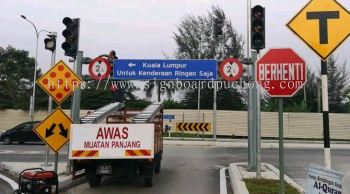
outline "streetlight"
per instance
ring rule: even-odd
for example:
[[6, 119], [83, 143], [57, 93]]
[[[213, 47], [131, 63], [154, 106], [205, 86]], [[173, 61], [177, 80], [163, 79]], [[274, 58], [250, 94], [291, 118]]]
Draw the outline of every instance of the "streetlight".
[[38, 53], [38, 46], [39, 36], [42, 31], [52, 34], [50, 33], [53, 33], [46, 30], [42, 30], [38, 31], [37, 28], [33, 22], [26, 18], [26, 16], [22, 15], [20, 15], [21, 17], [22, 18], [30, 23], [34, 27], [36, 35], [36, 44], [35, 59], [35, 63], [33, 85], [33, 90], [32, 99], [30, 101], [31, 107], [30, 105], [31, 110], [30, 111], [31, 120], [33, 123], [34, 119], [34, 113], [35, 97], [35, 93], [36, 85], [35, 87], [36, 75], [38, 63], [37, 61]]

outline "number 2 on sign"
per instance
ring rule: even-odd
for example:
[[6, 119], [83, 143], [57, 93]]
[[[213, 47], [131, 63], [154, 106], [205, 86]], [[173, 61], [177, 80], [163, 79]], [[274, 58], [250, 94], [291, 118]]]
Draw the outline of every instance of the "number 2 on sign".
[[233, 64], [228, 64], [226, 70], [227, 68], [227, 75], [231, 76], [231, 77], [237, 74], [237, 66]]

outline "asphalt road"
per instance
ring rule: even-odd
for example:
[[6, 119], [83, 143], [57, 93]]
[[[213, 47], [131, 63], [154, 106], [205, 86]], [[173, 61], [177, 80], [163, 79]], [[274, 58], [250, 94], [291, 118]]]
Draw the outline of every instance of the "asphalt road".
[[11, 186], [7, 183], [1, 179], [0, 180], [0, 194], [13, 194], [13, 190]]
[[[217, 194], [219, 190], [219, 169], [223, 166], [228, 166], [229, 163], [236, 162], [243, 162], [247, 161], [247, 148], [210, 147], [188, 146], [182, 146], [166, 145], [162, 165], [162, 172], [156, 176], [154, 188], [147, 188], [143, 187], [143, 180], [132, 177], [110, 177], [103, 180], [101, 187], [92, 189], [86, 184], [82, 184], [72, 189], [67, 193], [76, 194], [96, 194], [100, 193], [109, 194], [115, 193], [122, 194], [126, 193], [159, 194], [165, 193], [170, 194], [177, 194], [181, 193], [192, 194], [198, 193], [205, 194]], [[323, 149], [285, 149], [285, 156], [286, 173], [293, 179], [302, 184], [304, 183], [306, 178], [308, 165], [311, 163], [323, 165]], [[0, 145], [0, 161], [15, 161], [38, 162], [43, 161], [44, 146], [40, 145], [14, 145], [8, 146]], [[341, 149], [333, 149], [332, 154], [333, 168], [346, 174], [345, 181], [345, 189], [344, 193], [349, 193], [350, 189], [350, 167], [349, 163], [350, 159], [350, 154], [349, 150]], [[278, 149], [262, 149], [262, 162], [272, 163], [273, 165], [278, 166]], [[59, 160], [64, 161], [65, 156], [61, 156]], [[65, 154], [67, 148], [63, 148]]]

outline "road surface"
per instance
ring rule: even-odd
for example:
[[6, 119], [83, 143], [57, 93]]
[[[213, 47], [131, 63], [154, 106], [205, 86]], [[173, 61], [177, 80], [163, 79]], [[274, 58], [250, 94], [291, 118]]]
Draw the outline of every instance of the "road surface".
[[[116, 193], [121, 194], [131, 193], [154, 194], [180, 194], [178, 193], [194, 194], [198, 193], [205, 194], [217, 194], [219, 191], [219, 169], [223, 166], [228, 166], [229, 163], [236, 162], [243, 162], [247, 161], [247, 148], [210, 147], [206, 146], [186, 146], [166, 145], [162, 165], [162, 172], [158, 175], [156, 175], [155, 186], [151, 188], [147, 188], [143, 187], [143, 182], [141, 178], [127, 177], [112, 177], [104, 179], [101, 187], [92, 189], [86, 183], [78, 186], [66, 192], [72, 194], [97, 194], [101, 193], [108, 194]], [[308, 165], [311, 163], [323, 165], [323, 149], [285, 149], [285, 156], [286, 173], [293, 179], [302, 184], [306, 178]], [[44, 160], [44, 146], [40, 145], [12, 145], [10, 146], [0, 145], [0, 161], [14, 161], [39, 162]], [[333, 149], [332, 154], [333, 168], [348, 175], [345, 179], [345, 189], [344, 193], [350, 193], [350, 164], [349, 166], [350, 157], [349, 150], [343, 149]], [[262, 149], [262, 162], [272, 163], [273, 165], [278, 166], [278, 149]], [[65, 161], [65, 155], [60, 156], [60, 161]], [[67, 153], [65, 146], [62, 153]]]

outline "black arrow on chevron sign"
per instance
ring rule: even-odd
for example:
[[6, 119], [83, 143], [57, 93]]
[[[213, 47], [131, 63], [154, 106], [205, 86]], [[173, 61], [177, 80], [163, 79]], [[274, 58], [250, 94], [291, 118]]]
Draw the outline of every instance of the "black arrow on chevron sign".
[[198, 123], [195, 123], [193, 129], [195, 130], [193, 131], [198, 131]]
[[183, 125], [184, 131], [187, 131], [188, 129], [187, 125], [188, 127], [188, 123], [184, 123], [184, 127]]
[[208, 127], [209, 123], [206, 123], [204, 129], [207, 131], [209, 131]]
[[188, 129], [189, 131], [193, 131], [192, 127], [193, 123], [189, 123]]

